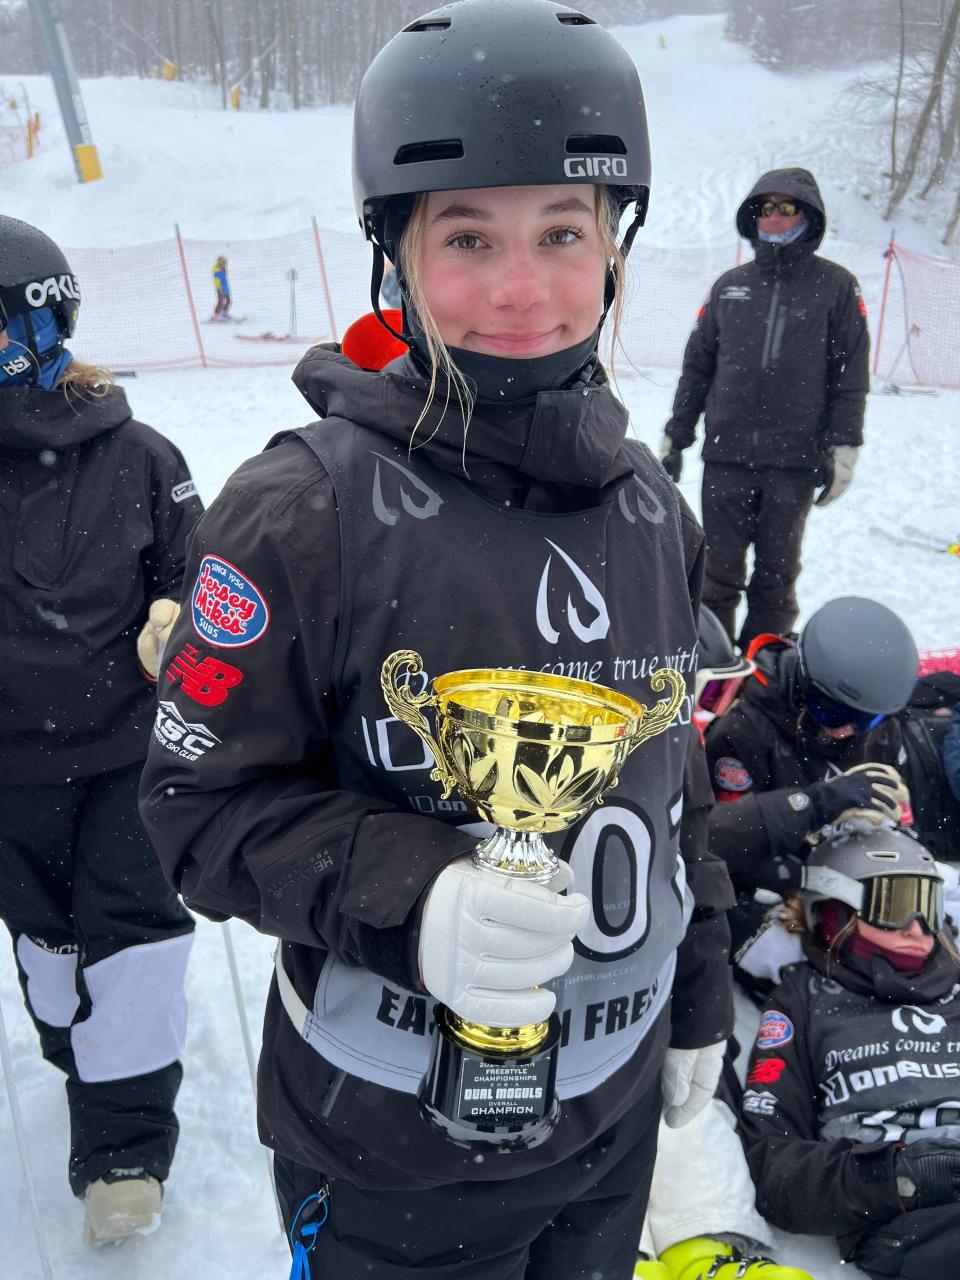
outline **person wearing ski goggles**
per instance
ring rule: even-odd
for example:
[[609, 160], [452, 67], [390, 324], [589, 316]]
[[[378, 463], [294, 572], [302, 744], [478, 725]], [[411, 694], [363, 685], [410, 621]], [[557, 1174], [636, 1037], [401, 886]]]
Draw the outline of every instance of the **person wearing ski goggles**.
[[945, 911], [946, 879], [953, 869], [938, 864], [928, 850], [903, 829], [857, 821], [815, 847], [803, 869], [802, 888], [780, 911], [780, 920], [801, 943], [803, 960], [783, 969], [783, 980], [765, 1003], [741, 1102], [741, 1129], [763, 1216], [787, 1231], [836, 1235], [842, 1257], [873, 1279], [956, 1275], [956, 1243], [960, 1229], [960, 1110], [955, 1083], [960, 1072], [960, 966], [952, 924]]

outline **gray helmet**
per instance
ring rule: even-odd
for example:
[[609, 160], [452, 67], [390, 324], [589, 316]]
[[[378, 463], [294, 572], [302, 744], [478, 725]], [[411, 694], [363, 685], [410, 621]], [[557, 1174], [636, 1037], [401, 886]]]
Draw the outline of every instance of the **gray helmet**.
[[9, 216], [0, 215], [0, 329], [4, 328], [13, 316], [25, 316], [44, 307], [52, 308], [62, 338], [71, 337], [75, 327], [80, 305], [80, 288], [63, 253], [54, 241], [34, 226]]
[[919, 655], [911, 633], [900, 617], [886, 606], [867, 598], [848, 596], [830, 601], [814, 613], [801, 631], [798, 641], [801, 693], [815, 689], [837, 702], [861, 712], [883, 715], [894, 714], [906, 705], [918, 676]]
[[935, 933], [943, 927], [943, 880], [934, 857], [924, 846], [901, 829], [854, 819], [844, 824], [839, 833], [817, 845], [808, 856], [801, 873], [802, 894], [808, 923], [813, 928], [818, 915], [818, 904], [828, 900], [837, 900], [850, 906], [868, 923], [892, 929], [905, 927], [913, 918], [922, 917]]
[[620, 44], [592, 19], [577, 10], [549, 0], [457, 0], [407, 25], [380, 51], [363, 76], [356, 100], [353, 137], [353, 180], [356, 211], [366, 235], [393, 256], [396, 241], [409, 213], [409, 203], [396, 226], [384, 226], [388, 205], [399, 197], [430, 191], [492, 187], [591, 183], [612, 187], [621, 209], [636, 201], [638, 226], [645, 215], [650, 183], [650, 155], [643, 95], [636, 67]]

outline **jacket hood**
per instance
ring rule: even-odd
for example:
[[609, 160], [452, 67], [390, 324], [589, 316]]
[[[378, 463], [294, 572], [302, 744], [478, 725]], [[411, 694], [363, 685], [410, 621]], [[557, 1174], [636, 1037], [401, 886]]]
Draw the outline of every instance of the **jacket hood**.
[[802, 203], [806, 207], [811, 226], [806, 237], [798, 243], [808, 247], [808, 252], [814, 251], [821, 245], [826, 229], [826, 215], [821, 194], [816, 180], [810, 171], [802, 168], [784, 168], [768, 171], [760, 176], [749, 193], [739, 207], [736, 217], [736, 229], [742, 237], [752, 242], [757, 242], [756, 215], [754, 204], [760, 196], [774, 192], [783, 193]]
[[447, 404], [444, 386], [411, 440], [428, 391], [428, 383], [408, 354], [377, 371], [361, 370], [331, 344], [311, 348], [292, 374], [295, 384], [320, 417], [342, 417], [424, 452], [433, 464], [485, 487], [516, 488], [535, 481], [597, 491], [624, 480], [634, 471], [625, 444], [628, 414], [612, 393], [603, 368], [592, 359], [565, 390], [540, 392], [535, 398], [501, 405], [477, 402], [465, 433], [460, 406], [453, 394]]
[[0, 394], [0, 447], [30, 452], [41, 449], [63, 450], [77, 445], [122, 425], [132, 417], [124, 390], [113, 386], [104, 397], [83, 397], [71, 394], [70, 398], [61, 390], [50, 391], [34, 386], [6, 388]]
[[803, 940], [803, 948], [808, 961], [822, 973], [852, 991], [873, 996], [879, 1000], [892, 1003], [928, 1003], [947, 995], [960, 980], [960, 967], [938, 941], [921, 971], [909, 974], [898, 970], [880, 955], [869, 958], [850, 955], [842, 946], [839, 955], [830, 957], [819, 938], [806, 934]]

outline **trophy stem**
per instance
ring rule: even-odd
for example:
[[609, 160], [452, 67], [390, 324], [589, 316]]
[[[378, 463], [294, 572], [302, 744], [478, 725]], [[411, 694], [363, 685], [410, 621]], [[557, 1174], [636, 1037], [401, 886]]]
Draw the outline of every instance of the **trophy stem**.
[[497, 825], [494, 833], [479, 843], [473, 855], [474, 864], [479, 867], [502, 874], [515, 876], [545, 884], [553, 879], [559, 868], [559, 860], [546, 844], [540, 832], [523, 832]]

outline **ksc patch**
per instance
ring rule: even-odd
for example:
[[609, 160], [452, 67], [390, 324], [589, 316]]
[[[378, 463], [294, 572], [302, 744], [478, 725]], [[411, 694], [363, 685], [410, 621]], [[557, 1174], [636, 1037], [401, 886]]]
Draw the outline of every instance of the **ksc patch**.
[[780, 1011], [770, 1010], [763, 1014], [760, 1023], [756, 1040], [756, 1047], [761, 1050], [774, 1049], [786, 1044], [793, 1038], [794, 1028], [790, 1019]]
[[714, 769], [714, 775], [717, 786], [723, 790], [733, 792], [744, 792], [749, 790], [753, 784], [752, 776], [740, 760], [730, 757], [723, 757], [717, 760]]
[[261, 638], [269, 624], [269, 609], [260, 590], [233, 565], [219, 557], [208, 555], [202, 560], [191, 599], [193, 628], [207, 643], [219, 647], [243, 647]]

